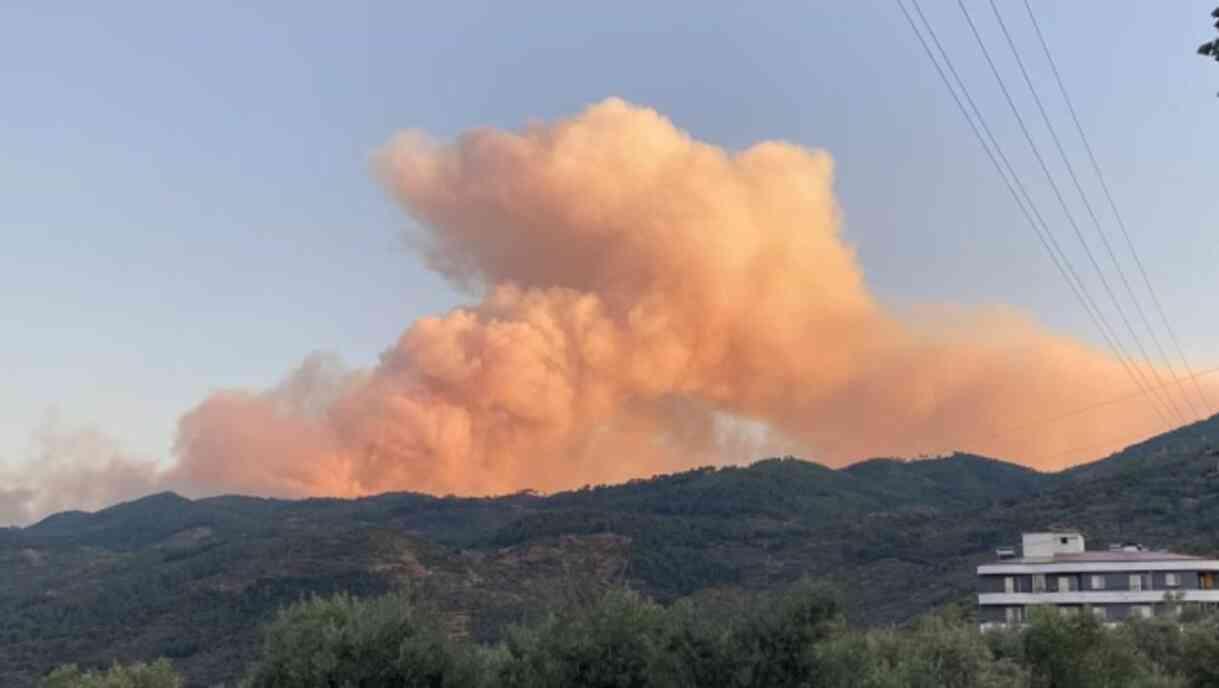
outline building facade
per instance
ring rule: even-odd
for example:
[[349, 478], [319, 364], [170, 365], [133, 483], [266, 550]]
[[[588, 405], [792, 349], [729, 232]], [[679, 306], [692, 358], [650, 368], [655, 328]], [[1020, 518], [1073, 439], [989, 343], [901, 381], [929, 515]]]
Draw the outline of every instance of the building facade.
[[1133, 544], [1113, 545], [1104, 550], [1087, 551], [1083, 536], [1077, 532], [1024, 533], [1019, 554], [1014, 548], [997, 550], [995, 561], [978, 566], [978, 621], [983, 628], [1024, 623], [1031, 608], [1041, 605], [1053, 607], [1064, 613], [1091, 613], [1106, 622], [1119, 622], [1128, 618], [1177, 615], [1188, 605], [1219, 605], [1219, 560], [1145, 549]]

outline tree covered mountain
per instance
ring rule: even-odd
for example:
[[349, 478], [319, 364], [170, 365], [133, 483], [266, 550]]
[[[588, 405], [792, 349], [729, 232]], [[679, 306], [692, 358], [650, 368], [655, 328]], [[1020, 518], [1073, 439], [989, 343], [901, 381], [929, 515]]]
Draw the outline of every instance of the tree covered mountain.
[[1219, 435], [1219, 420], [1213, 418], [1136, 445], [1103, 461], [1056, 474], [1039, 473], [1013, 464], [966, 454], [914, 461], [875, 459], [837, 470], [797, 459], [770, 459], [745, 467], [708, 468], [545, 496], [526, 493], [493, 498], [461, 498], [396, 492], [355, 500], [326, 499], [280, 500], [234, 496], [192, 500], [166, 492], [92, 513], [65, 512], [23, 529], [0, 529], [0, 684], [24, 687], [55, 665], [70, 661], [87, 665], [170, 656], [195, 686], [231, 679], [254, 654], [257, 626], [274, 609], [314, 593], [380, 594], [408, 583], [444, 611], [452, 633], [483, 641], [498, 638], [508, 623], [540, 617], [559, 604], [612, 587], [629, 586], [659, 600], [774, 588], [807, 576], [824, 579], [840, 588], [852, 623], [898, 623], [946, 602], [968, 599], [973, 588], [973, 567], [999, 545], [1014, 543], [1022, 530], [1058, 525], [1080, 528], [1093, 540], [1130, 540], [1197, 551], [1219, 550], [1219, 463], [1208, 438]]

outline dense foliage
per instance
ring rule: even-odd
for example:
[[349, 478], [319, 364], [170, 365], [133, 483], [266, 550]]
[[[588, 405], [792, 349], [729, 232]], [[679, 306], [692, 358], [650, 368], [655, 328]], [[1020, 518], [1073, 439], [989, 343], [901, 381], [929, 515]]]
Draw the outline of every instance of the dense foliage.
[[286, 688], [298, 686], [340, 686], [414, 688], [458, 688], [472, 684], [479, 673], [475, 650], [455, 645], [445, 633], [438, 618], [408, 595], [396, 593], [367, 600], [359, 600], [345, 594], [298, 603], [278, 615], [265, 629], [262, 650], [245, 684], [249, 688]]
[[[168, 657], [192, 686], [230, 685], [257, 657], [259, 625], [277, 609], [303, 598], [346, 591], [361, 598], [381, 595], [407, 584], [417, 587], [457, 637], [492, 647], [505, 640], [511, 626], [535, 628], [574, 597], [593, 599], [604, 590], [627, 586], [673, 610], [682, 598], [730, 589], [742, 594], [779, 589], [806, 575], [835, 584], [851, 623], [874, 627], [908, 623], [929, 610], [973, 598], [976, 566], [1001, 545], [1012, 545], [1022, 531], [1058, 525], [1082, 529], [1094, 545], [1126, 540], [1210, 556], [1219, 551], [1219, 419], [1213, 418], [1144, 442], [1101, 462], [1053, 475], [971, 455], [912, 461], [878, 459], [837, 470], [794, 459], [766, 460], [748, 467], [709, 468], [546, 496], [524, 493], [491, 498], [460, 498], [398, 493], [355, 499], [274, 500], [232, 496], [193, 500], [162, 493], [95, 513], [65, 512], [26, 529], [0, 529], [0, 687], [29, 688], [60, 662], [96, 667]], [[719, 635], [691, 636], [692, 648], [706, 648]], [[1205, 638], [1182, 637], [1202, 648]]]
[[96, 671], [81, 671], [76, 665], [67, 665], [54, 670], [44, 681], [43, 688], [181, 688], [182, 681], [168, 661], [163, 659], [150, 664], [137, 663], [127, 666], [115, 665], [108, 670]]
[[[783, 592], [752, 596], [708, 596], [663, 606], [630, 591], [614, 590], [587, 604], [574, 604], [533, 623], [515, 626], [501, 643], [486, 645], [454, 639], [440, 616], [416, 595], [399, 593], [361, 600], [345, 594], [299, 602], [284, 610], [264, 627], [260, 652], [241, 683], [242, 688], [1203, 688], [1215, 686], [1219, 654], [1219, 624], [1212, 618], [1140, 620], [1106, 628], [1091, 614], [1062, 615], [1051, 609], [1037, 610], [1026, 628], [981, 632], [968, 614], [953, 606], [901, 628], [860, 630], [847, 627], [835, 595], [823, 587], [803, 581]], [[105, 672], [82, 672], [72, 665], [54, 671], [43, 683], [44, 688], [177, 688], [180, 684], [166, 661], [150, 665], [116, 666]]]

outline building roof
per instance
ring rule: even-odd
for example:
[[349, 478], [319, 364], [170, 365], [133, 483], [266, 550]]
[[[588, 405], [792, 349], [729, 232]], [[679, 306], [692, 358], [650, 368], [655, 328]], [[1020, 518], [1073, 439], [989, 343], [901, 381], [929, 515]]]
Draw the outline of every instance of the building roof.
[[1203, 561], [1207, 558], [1162, 551], [1099, 550], [1079, 553], [1057, 553], [1050, 557], [996, 559], [993, 563], [1004, 564], [1088, 563], [1113, 562], [1151, 562], [1174, 561]]

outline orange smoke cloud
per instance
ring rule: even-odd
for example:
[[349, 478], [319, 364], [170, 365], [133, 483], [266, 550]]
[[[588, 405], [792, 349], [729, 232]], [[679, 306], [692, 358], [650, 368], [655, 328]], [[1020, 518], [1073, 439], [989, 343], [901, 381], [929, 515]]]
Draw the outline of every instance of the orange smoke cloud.
[[375, 158], [379, 177], [420, 227], [411, 240], [431, 267], [481, 297], [478, 304], [413, 323], [374, 369], [354, 375], [314, 358], [273, 391], [217, 393], [182, 418], [175, 478], [206, 489], [237, 489], [276, 494], [361, 494], [395, 489], [480, 494], [531, 488], [550, 490], [750, 457], [746, 452], [792, 451], [833, 465], [872, 456], [899, 456], [961, 448], [1053, 468], [1082, 458], [1061, 452], [1113, 437], [1115, 430], [1151, 434], [1165, 428], [1145, 404], [1130, 403], [1016, 436], [1003, 430], [1056, 411], [1068, 411], [1125, 392], [1131, 386], [1120, 364], [1077, 341], [1052, 335], [1011, 310], [929, 306], [900, 314], [880, 305], [867, 287], [854, 252], [843, 239], [828, 154], [770, 141], [735, 154], [697, 141], [652, 111], [609, 99], [570, 119], [513, 133], [481, 129], [440, 144], [417, 132], [398, 135]]

